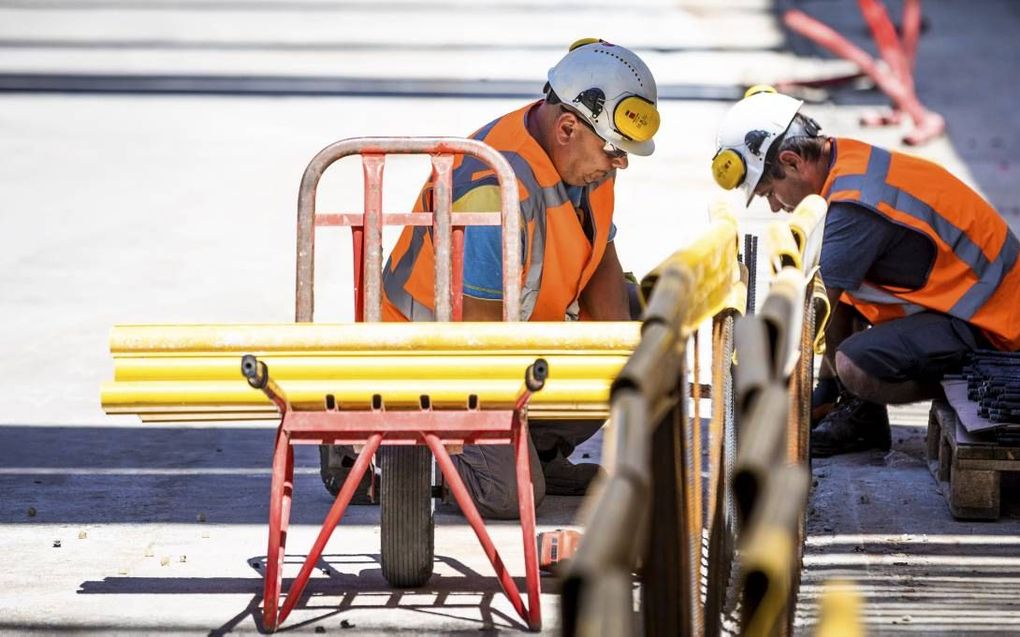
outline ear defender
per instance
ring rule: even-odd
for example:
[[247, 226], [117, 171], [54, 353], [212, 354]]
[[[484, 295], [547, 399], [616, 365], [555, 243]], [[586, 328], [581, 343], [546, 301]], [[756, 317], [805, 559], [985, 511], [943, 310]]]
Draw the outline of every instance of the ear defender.
[[637, 95], [632, 95], [619, 102], [615, 108], [613, 117], [615, 128], [626, 137], [637, 142], [644, 142], [650, 140], [657, 131], [660, 125], [660, 115], [653, 103]]
[[727, 190], [731, 190], [742, 184], [746, 176], [746, 168], [744, 160], [739, 153], [732, 149], [721, 149], [712, 159], [712, 174], [717, 184]]
[[745, 99], [753, 95], [761, 93], [777, 93], [776, 89], [770, 85], [762, 84], [757, 84], [759, 85], [754, 85], [747, 89], [744, 94]]
[[593, 38], [589, 37], [580, 39], [571, 44], [569, 48], [568, 47], [568, 52], [589, 44], [598, 43], [604, 41], [599, 38]]

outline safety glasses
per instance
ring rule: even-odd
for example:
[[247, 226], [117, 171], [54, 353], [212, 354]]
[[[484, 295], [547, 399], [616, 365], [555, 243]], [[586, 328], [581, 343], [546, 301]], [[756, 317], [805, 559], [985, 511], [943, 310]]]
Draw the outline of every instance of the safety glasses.
[[592, 124], [580, 113], [561, 104], [561, 108], [574, 114], [579, 121], [600, 139], [603, 139], [604, 144], [602, 150], [610, 160], [616, 160], [627, 156], [627, 151], [621, 149], [610, 142], [605, 140], [598, 133]]

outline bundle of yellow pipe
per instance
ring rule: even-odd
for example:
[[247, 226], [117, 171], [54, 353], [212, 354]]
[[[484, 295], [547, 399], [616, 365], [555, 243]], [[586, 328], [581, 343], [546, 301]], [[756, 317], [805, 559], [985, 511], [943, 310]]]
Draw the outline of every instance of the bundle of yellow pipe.
[[114, 357], [114, 379], [102, 386], [102, 404], [107, 413], [136, 414], [146, 420], [217, 420], [274, 419], [276, 410], [263, 393], [248, 386], [240, 371], [241, 356], [252, 353], [262, 359], [296, 410], [324, 410], [328, 401], [343, 409], [366, 409], [379, 400], [385, 409], [421, 409], [424, 395], [432, 409], [466, 408], [470, 402], [481, 408], [510, 408], [522, 388], [525, 368], [540, 356], [548, 360], [550, 373], [546, 386], [531, 399], [531, 415], [536, 418], [571, 418], [604, 417], [608, 412], [609, 386], [639, 340], [638, 322], [594, 322], [590, 323], [436, 323], [116, 326], [111, 333], [111, 351]]

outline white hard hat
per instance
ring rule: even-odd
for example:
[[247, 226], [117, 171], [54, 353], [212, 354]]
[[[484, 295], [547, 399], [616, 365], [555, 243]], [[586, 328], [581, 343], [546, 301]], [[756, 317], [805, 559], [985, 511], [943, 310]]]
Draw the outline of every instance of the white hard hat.
[[712, 172], [716, 182], [725, 189], [742, 188], [749, 204], [764, 171], [766, 158], [771, 147], [786, 134], [803, 101], [778, 93], [770, 87], [757, 86], [748, 90], [743, 99], [730, 108], [718, 130], [717, 151], [712, 161]]
[[659, 128], [660, 118], [656, 108], [657, 92], [656, 83], [649, 69], [639, 57], [628, 49], [597, 39], [586, 39], [573, 43], [567, 55], [548, 71], [548, 85], [563, 104], [583, 117], [604, 140], [629, 153], [644, 156], [650, 155], [654, 150], [653, 136]]

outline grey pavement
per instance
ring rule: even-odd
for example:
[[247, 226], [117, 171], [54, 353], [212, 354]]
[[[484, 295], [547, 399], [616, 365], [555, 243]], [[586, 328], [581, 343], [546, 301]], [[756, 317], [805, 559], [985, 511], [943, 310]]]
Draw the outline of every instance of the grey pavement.
[[[769, 1], [647, 0], [640, 2], [540, 2], [255, 0], [0, 0], [0, 92], [29, 80], [35, 91], [0, 93], [0, 292], [0, 632], [257, 632], [273, 424], [151, 425], [101, 413], [98, 386], [113, 373], [106, 343], [110, 326], [118, 323], [275, 322], [293, 319], [294, 216], [298, 182], [307, 160], [330, 141], [360, 135], [463, 135], [537, 93], [547, 68], [575, 38], [596, 35], [636, 48], [666, 89], [658, 152], [650, 159], [636, 158], [618, 182], [618, 249], [626, 267], [642, 274], [706, 227], [708, 203], [718, 194], [706, 168], [725, 101], [687, 98], [737, 94], [746, 83], [842, 74], [849, 67], [786, 40]], [[833, 575], [865, 582], [867, 620], [872, 634], [1009, 633], [1017, 621], [1016, 518], [985, 524], [954, 523], [919, 457], [925, 405], [895, 412], [894, 454], [860, 454], [817, 464], [799, 626], [809, 635], [819, 587]], [[1016, 83], [1018, 7], [1007, 0], [960, 3], [930, 0], [923, 5], [930, 24], [920, 48], [918, 85], [923, 99], [948, 116], [949, 136], [915, 151], [943, 162], [986, 193], [1017, 227], [1020, 187], [1009, 151], [1020, 144]], [[390, 592], [378, 572], [378, 510], [357, 506], [335, 534], [309, 595], [284, 626], [295, 632], [434, 633], [520, 630], [466, 524], [456, 515], [440, 515], [436, 538], [437, 576], [423, 590]], [[351, 320], [349, 238], [338, 232], [319, 235], [317, 320]], [[885, 103], [874, 91], [837, 90], [806, 107], [830, 131], [895, 146], [902, 131], [860, 129], [858, 115]], [[314, 451], [301, 449], [288, 561], [292, 576], [330, 502], [318, 482]], [[319, 210], [357, 209], [361, 203], [361, 169], [349, 161], [326, 174]], [[388, 211], [406, 208], [427, 172], [423, 161], [389, 161], [384, 198]], [[796, 3], [867, 42], [854, 3]], [[573, 525], [578, 500], [552, 497], [538, 512], [541, 529]], [[520, 532], [511, 524], [495, 524], [492, 531], [514, 574], [522, 576]], [[544, 578], [543, 609], [547, 632], [557, 632], [556, 581]], [[772, 216], [758, 202], [740, 219], [745, 232], [758, 231]], [[84, 77], [98, 92], [74, 93]], [[104, 80], [126, 77], [117, 94]], [[598, 459], [597, 441], [581, 452]]]

